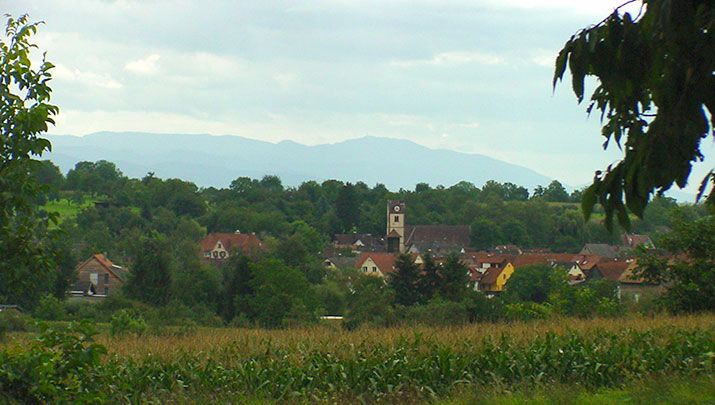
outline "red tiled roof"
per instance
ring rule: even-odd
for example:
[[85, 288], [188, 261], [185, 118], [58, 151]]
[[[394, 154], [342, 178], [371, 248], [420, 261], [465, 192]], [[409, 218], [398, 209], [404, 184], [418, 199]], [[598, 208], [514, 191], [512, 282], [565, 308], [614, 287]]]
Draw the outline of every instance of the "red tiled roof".
[[77, 271], [78, 273], [87, 265], [93, 260], [97, 261], [104, 268], [118, 279], [124, 281], [124, 276], [121, 272], [121, 267], [114, 264], [102, 254], [95, 254], [87, 260], [78, 266]]
[[591, 270], [594, 265], [601, 261], [601, 257], [597, 255], [577, 255], [575, 258], [575, 262], [581, 270]]
[[632, 263], [628, 262], [622, 262], [615, 261], [611, 262], [607, 262], [599, 263], [595, 266], [604, 278], [615, 281], [618, 281], [620, 277], [628, 267]]
[[506, 266], [500, 266], [498, 267], [494, 267], [487, 269], [481, 278], [480, 284], [495, 284], [499, 276], [502, 272]]
[[635, 247], [640, 245], [649, 246], [653, 245], [652, 241], [648, 235], [632, 234], [626, 233], [622, 235], [622, 240], [626, 246]]
[[641, 277], [633, 277], [634, 272], [638, 267], [637, 261], [633, 260], [629, 265], [623, 272], [619, 277], [618, 280], [620, 283], [629, 284], [644, 284], [645, 280]]
[[251, 250], [263, 248], [263, 243], [256, 235], [252, 234], [224, 233], [210, 233], [200, 243], [203, 252], [209, 251], [214, 249], [219, 241], [221, 242], [224, 248], [228, 251], [234, 248], [237, 248], [243, 250]]
[[366, 260], [369, 258], [376, 264], [379, 270], [382, 274], [386, 276], [394, 270], [394, 265], [396, 258], [396, 256], [390, 253], [374, 252], [363, 252], [360, 256], [357, 262], [358, 268], [361, 268]]

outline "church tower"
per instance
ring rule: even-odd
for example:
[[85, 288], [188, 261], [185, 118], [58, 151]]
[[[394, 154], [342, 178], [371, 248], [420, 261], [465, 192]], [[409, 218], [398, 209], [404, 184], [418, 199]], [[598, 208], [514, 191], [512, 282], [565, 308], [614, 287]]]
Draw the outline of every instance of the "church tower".
[[405, 240], [405, 202], [401, 200], [388, 200], [387, 209], [387, 230], [386, 234], [387, 242], [387, 251], [391, 253], [400, 253], [404, 252], [405, 248], [404, 244]]

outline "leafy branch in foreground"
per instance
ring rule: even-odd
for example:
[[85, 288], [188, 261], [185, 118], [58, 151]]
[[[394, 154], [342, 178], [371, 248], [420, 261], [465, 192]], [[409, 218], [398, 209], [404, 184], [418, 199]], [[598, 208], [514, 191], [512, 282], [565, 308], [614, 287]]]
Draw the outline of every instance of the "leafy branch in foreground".
[[[687, 184], [693, 163], [705, 159], [700, 150], [701, 139], [715, 134], [713, 122], [715, 110], [715, 39], [713, 32], [715, 21], [715, 3], [709, 0], [680, 1], [662, 0], [643, 0], [640, 14], [635, 19], [628, 13], [621, 13], [619, 9], [597, 24], [579, 31], [565, 44], [556, 61], [553, 85], [562, 79], [567, 67], [571, 73], [572, 87], [579, 103], [584, 99], [584, 80], [586, 76], [598, 77], [598, 85], [591, 95], [587, 112], [591, 113], [594, 108], [601, 112], [602, 134], [606, 139], [604, 149], [612, 139], [624, 153], [623, 159], [615, 165], [609, 165], [605, 172], [597, 171], [593, 183], [583, 195], [582, 206], [585, 216], [589, 217], [596, 202], [604, 206], [606, 217], [606, 226], [612, 230], [614, 213], [622, 227], [629, 227], [628, 210], [641, 217], [652, 193], [662, 194], [675, 183], [682, 188]], [[699, 197], [703, 196], [709, 182], [715, 182], [712, 172], [702, 182]], [[711, 190], [706, 202], [715, 207], [715, 191]]]
[[31, 49], [38, 47], [29, 41], [37, 31], [38, 23], [28, 23], [26, 14], [16, 19], [8, 16], [4, 39], [0, 37], [0, 244], [2, 251], [0, 258], [0, 302], [6, 301], [31, 307], [39, 298], [38, 288], [45, 286], [54, 265], [49, 247], [45, 246], [44, 242], [48, 234], [47, 229], [48, 219], [57, 224], [57, 214], [50, 214], [47, 219], [39, 216], [38, 199], [47, 189], [33, 175], [43, 164], [32, 156], [39, 156], [51, 147], [49, 140], [38, 137], [41, 133], [46, 132], [49, 124], [54, 124], [52, 117], [58, 113], [59, 108], [49, 103], [51, 91], [48, 83], [51, 79], [50, 70], [55, 66], [43, 59], [38, 69], [33, 69], [30, 57]]

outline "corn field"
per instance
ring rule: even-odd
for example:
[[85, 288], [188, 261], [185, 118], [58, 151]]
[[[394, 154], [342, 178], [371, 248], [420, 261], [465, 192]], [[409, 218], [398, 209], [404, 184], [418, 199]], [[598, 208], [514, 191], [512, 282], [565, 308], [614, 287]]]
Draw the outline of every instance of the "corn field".
[[[472, 386], [540, 384], [575, 384], [593, 388], [619, 386], [635, 378], [652, 375], [715, 375], [715, 319], [711, 316], [638, 320], [621, 324], [577, 323], [567, 327], [555, 321], [551, 324], [484, 325], [452, 329], [404, 328], [347, 332], [325, 328], [283, 331], [231, 330], [207, 329], [180, 338], [156, 337], [98, 338], [110, 352], [90, 368], [88, 359], [79, 377], [52, 377], [53, 370], [47, 370], [48, 378], [68, 390], [76, 390], [92, 399], [125, 402], [216, 400], [240, 397], [292, 401], [338, 400], [342, 402], [411, 401], [443, 398], [455, 390]], [[21, 376], [21, 358], [11, 347], [0, 353], [0, 392], [11, 392], [12, 382], [7, 375]], [[34, 397], [41, 401], [54, 401], [62, 398], [40, 393]], [[164, 344], [164, 350], [146, 350], [158, 344]], [[32, 387], [17, 392], [31, 394]], [[77, 360], [88, 354], [78, 353]]]

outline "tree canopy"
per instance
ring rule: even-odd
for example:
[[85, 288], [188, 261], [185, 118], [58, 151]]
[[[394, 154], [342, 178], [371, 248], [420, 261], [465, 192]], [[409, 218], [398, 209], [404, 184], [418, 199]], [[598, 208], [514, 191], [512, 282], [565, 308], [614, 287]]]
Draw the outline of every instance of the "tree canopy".
[[[571, 74], [572, 88], [580, 104], [584, 97], [586, 76], [596, 77], [599, 83], [591, 95], [587, 111], [600, 110], [603, 125], [602, 134], [605, 138], [604, 149], [613, 140], [624, 153], [622, 160], [607, 167], [605, 172], [596, 171], [593, 184], [583, 193], [582, 206], [585, 216], [589, 216], [596, 202], [604, 206], [607, 226], [611, 230], [614, 215], [625, 228], [629, 226], [628, 210], [641, 217], [652, 193], [661, 194], [675, 184], [682, 188], [688, 181], [693, 163], [705, 159], [700, 149], [701, 141], [711, 135], [715, 138], [713, 124], [715, 109], [715, 38], [712, 31], [715, 20], [715, 4], [710, 0], [673, 1], [669, 0], [642, 0], [640, 13], [635, 17], [618, 9], [602, 21], [579, 31], [568, 40], [557, 57], [553, 85], [560, 81], [568, 67]], [[703, 195], [709, 181], [715, 182], [715, 175], [712, 170], [702, 182], [699, 197]], [[706, 202], [715, 207], [715, 190], [711, 189]]]
[[[39, 68], [33, 68], [30, 58], [30, 51], [37, 46], [31, 43], [31, 36], [37, 32], [38, 23], [29, 23], [26, 15], [16, 19], [8, 17], [4, 38], [0, 38], [0, 250], [0, 302], [4, 301], [32, 306], [38, 296], [37, 292], [46, 286], [54, 263], [50, 249], [46, 246], [48, 218], [40, 217], [37, 202], [48, 186], [39, 182], [35, 174], [43, 164], [34, 158], [50, 148], [50, 142], [40, 137], [54, 121], [52, 117], [58, 113], [58, 108], [50, 103], [51, 89], [48, 84], [53, 66], [43, 58]], [[56, 221], [56, 215], [50, 215], [49, 219]]]

